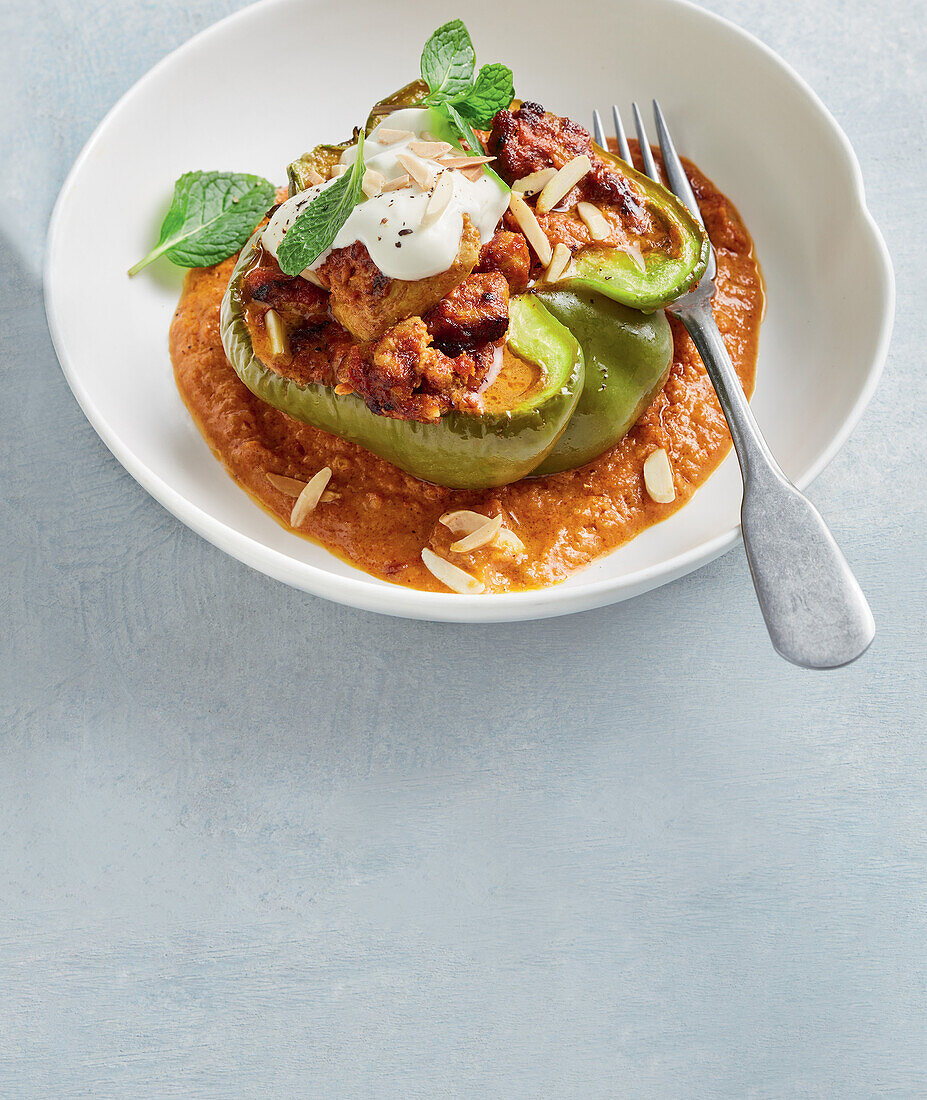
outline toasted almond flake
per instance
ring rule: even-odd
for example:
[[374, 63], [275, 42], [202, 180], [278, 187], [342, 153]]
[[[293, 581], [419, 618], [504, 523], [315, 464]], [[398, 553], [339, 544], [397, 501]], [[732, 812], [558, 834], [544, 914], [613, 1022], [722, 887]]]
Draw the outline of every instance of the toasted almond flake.
[[591, 162], [584, 153], [568, 161], [545, 186], [538, 197], [536, 208], [539, 213], [545, 213], [551, 210], [591, 169]]
[[286, 495], [297, 499], [305, 487], [306, 483], [305, 481], [283, 475], [267, 472], [265, 475], [268, 481], [277, 489]]
[[475, 531], [450, 545], [450, 551], [457, 553], [466, 553], [492, 542], [502, 527], [503, 523], [503, 516], [499, 514], [486, 522]]
[[404, 174], [384, 184], [382, 188], [382, 193], [395, 191], [407, 187], [411, 186], [412, 180], [408, 174]]
[[326, 490], [322, 495], [319, 502], [321, 504], [333, 502], [341, 499], [341, 494], [333, 491]]
[[453, 195], [453, 180], [448, 172], [443, 172], [439, 177], [425, 208], [421, 223], [424, 228], [435, 223], [445, 211]]
[[557, 168], [549, 167], [534, 172], [518, 180], [512, 185], [512, 189], [520, 192], [525, 195], [533, 195], [543, 190], [547, 183], [557, 175]]
[[335, 395], [342, 396], [353, 394], [354, 390], [352, 385], [345, 383], [339, 383], [334, 388]]
[[612, 227], [599, 208], [590, 202], [579, 202], [576, 207], [577, 213], [588, 229], [593, 239], [597, 241], [606, 239], [611, 235]]
[[373, 198], [381, 193], [386, 182], [385, 176], [377, 170], [368, 168], [366, 169], [362, 178], [361, 189], [368, 198]]
[[347, 171], [349, 166], [341, 163], [337, 163], [332, 166], [329, 172], [329, 178], [334, 179], [339, 177]]
[[[471, 535], [486, 525], [489, 520], [484, 514], [469, 510], [458, 510], [446, 513], [439, 518], [438, 522], [448, 528], [451, 533], [459, 535]], [[506, 527], [501, 526], [492, 540], [493, 546], [507, 553], [519, 553], [525, 550], [525, 546], [521, 539]]]
[[557, 283], [563, 276], [572, 261], [572, 252], [564, 243], [558, 243], [554, 249], [551, 261], [544, 274], [545, 281], [551, 283]]
[[264, 316], [265, 326], [270, 342], [272, 354], [276, 358], [289, 354], [289, 344], [286, 329], [280, 316], [274, 309], [268, 309]]
[[477, 182], [483, 177], [483, 168], [479, 166], [475, 167], [461, 169], [462, 174], [469, 180], [472, 182]]
[[414, 132], [409, 130], [386, 128], [380, 126], [376, 132], [376, 141], [384, 145], [389, 145], [414, 138], [415, 136]]
[[462, 156], [457, 155], [453, 156], [445, 156], [440, 159], [441, 166], [457, 169], [465, 169], [489, 163], [495, 159], [495, 157], [474, 155]]
[[410, 142], [409, 146], [409, 150], [419, 156], [431, 159], [441, 156], [453, 149], [452, 145], [446, 141], [424, 140], [415, 140]]
[[498, 533], [494, 540], [494, 546], [508, 553], [520, 553], [525, 550], [525, 546], [521, 539], [513, 532], [507, 528], [503, 527]]
[[479, 512], [468, 510], [457, 510], [443, 514], [438, 521], [454, 534], [470, 534], [486, 524], [491, 518]]
[[324, 182], [324, 177], [317, 171], [313, 169], [306, 174], [305, 178], [309, 186], [315, 186], [323, 182]]
[[639, 242], [625, 242], [621, 248], [632, 258], [636, 265], [642, 272], [646, 272], [646, 263]]
[[524, 199], [518, 192], [512, 191], [510, 197], [509, 207], [517, 223], [540, 260], [545, 267], [550, 263], [552, 256], [552, 248], [535, 215]]
[[398, 153], [396, 159], [409, 174], [418, 186], [423, 190], [430, 190], [434, 183], [434, 172], [421, 160], [412, 154]]
[[316, 473], [305, 486], [296, 500], [291, 513], [290, 522], [292, 527], [299, 527], [315, 508], [327, 486], [332, 474], [331, 468], [326, 466]]
[[649, 454], [643, 464], [643, 473], [645, 485], [648, 494], [656, 503], [667, 504], [675, 500], [675, 490], [672, 470], [667, 453], [664, 449], [658, 449]]
[[436, 554], [426, 547], [421, 550], [421, 557], [424, 565], [435, 578], [453, 591], [462, 594], [481, 594], [485, 588], [484, 584], [466, 572]]

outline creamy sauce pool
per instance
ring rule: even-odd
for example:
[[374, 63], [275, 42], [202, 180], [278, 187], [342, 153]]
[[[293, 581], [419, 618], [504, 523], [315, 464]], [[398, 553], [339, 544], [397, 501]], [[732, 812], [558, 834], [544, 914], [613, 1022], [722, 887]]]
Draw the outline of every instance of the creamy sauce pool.
[[[478, 492], [450, 490], [418, 481], [361, 448], [293, 420], [255, 398], [240, 381], [224, 356], [219, 333], [219, 307], [235, 258], [213, 267], [189, 272], [171, 330], [171, 351], [179, 390], [210, 447], [239, 485], [286, 527], [294, 501], [271, 486], [265, 474], [278, 473], [306, 481], [323, 466], [331, 466], [333, 499], [316, 507], [301, 532], [367, 572], [394, 582], [424, 590], [447, 591], [421, 564], [421, 547], [427, 546], [481, 579], [490, 593], [532, 588], [553, 584], [624, 543], [685, 504], [728, 452], [731, 439], [711, 385], [687, 333], [673, 319], [674, 359], [667, 384], [627, 437], [596, 460], [577, 470]], [[750, 238], [735, 208], [701, 173], [686, 163], [719, 262], [714, 314], [746, 393], [752, 392], [759, 330], [764, 305], [762, 281]], [[505, 524], [525, 542], [525, 553], [513, 558], [487, 547], [462, 556], [448, 552], [453, 537], [437, 520], [445, 511], [464, 508], [505, 516]], [[642, 474], [643, 459], [658, 446], [666, 449], [674, 471], [676, 501], [658, 506], [645, 493]]]
[[[331, 248], [347, 247], [357, 241], [364, 243], [375, 265], [389, 277], [413, 281], [449, 270], [458, 254], [463, 228], [463, 215], [467, 213], [480, 236], [481, 247], [489, 242], [508, 204], [509, 192], [487, 171], [472, 181], [460, 172], [436, 169], [434, 162], [416, 155], [409, 147], [425, 135], [447, 138], [447, 125], [430, 109], [410, 108], [396, 111], [383, 120], [364, 141], [363, 157], [366, 169], [379, 172], [388, 183], [408, 173], [399, 156], [410, 158], [434, 175], [435, 187], [445, 175], [453, 188], [449, 203], [433, 224], [421, 224], [434, 187], [425, 192], [414, 187], [383, 193], [356, 205], [335, 238]], [[288, 229], [308, 204], [337, 181], [329, 180], [298, 193], [279, 206], [261, 237], [264, 248], [274, 256]], [[410, 135], [396, 142], [385, 143], [380, 138], [382, 131], [408, 131]], [[340, 162], [350, 168], [357, 156], [356, 145], [344, 151]], [[324, 263], [332, 249], [324, 251], [303, 273], [305, 277]]]

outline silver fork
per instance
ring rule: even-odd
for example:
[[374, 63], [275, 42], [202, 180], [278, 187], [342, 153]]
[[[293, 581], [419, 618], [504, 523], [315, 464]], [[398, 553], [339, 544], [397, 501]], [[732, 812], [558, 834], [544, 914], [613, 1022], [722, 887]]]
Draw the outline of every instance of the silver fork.
[[[707, 270], [697, 286], [667, 307], [685, 325], [698, 350], [727, 421], [741, 469], [744, 486], [741, 518], [744, 544], [759, 603], [775, 650], [787, 660], [807, 668], [833, 668], [852, 662], [866, 650], [875, 635], [874, 620], [865, 596], [820, 514], [784, 475], [760, 432], [713, 317], [710, 303], [715, 290], [716, 259], [712, 248]], [[653, 101], [654, 115], [668, 186], [701, 223], [699, 210], [658, 103]], [[653, 158], [638, 104], [631, 105], [646, 174], [659, 183], [663, 183]], [[620, 157], [631, 163], [630, 151], [618, 107], [612, 109]], [[594, 111], [594, 136], [599, 145], [607, 145], [601, 115]]]

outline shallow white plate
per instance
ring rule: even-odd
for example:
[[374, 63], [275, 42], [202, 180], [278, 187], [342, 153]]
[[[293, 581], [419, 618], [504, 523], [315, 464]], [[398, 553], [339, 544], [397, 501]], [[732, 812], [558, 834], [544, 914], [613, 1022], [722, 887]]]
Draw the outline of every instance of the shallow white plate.
[[459, 2], [266, 0], [206, 30], [158, 64], [111, 111], [83, 150], [59, 195], [50, 229], [44, 288], [51, 331], [66, 377], [91, 423], [122, 464], [163, 505], [203, 536], [247, 564], [306, 591], [362, 608], [423, 619], [477, 621], [526, 619], [583, 610], [636, 595], [692, 570], [731, 548], [739, 537], [740, 478], [732, 455], [682, 511], [562, 585], [538, 592], [472, 597], [417, 592], [375, 580], [280, 527], [233, 484], [200, 437], [175, 391], [166, 339], [182, 276], [164, 260], [131, 281], [125, 270], [151, 247], [175, 178], [187, 170], [216, 168], [255, 172], [282, 183], [288, 160], [320, 141], [337, 140], [365, 117], [371, 103], [417, 75], [420, 47], [434, 27], [462, 13], [472, 34], [480, 62], [503, 60], [515, 70], [517, 93], [588, 124], [592, 108], [659, 98], [681, 148], [733, 199], [754, 236], [769, 290], [753, 409], [786, 473], [805, 487], [838, 451], [872, 395], [886, 353], [893, 314], [893, 277], [886, 248], [865, 204], [859, 166], [844, 134], [811, 90], [781, 59], [737, 27], [680, 0], [571, 0], [568, 37], [555, 33], [565, 14], [560, 0], [535, 0], [529, 12], [491, 0]]

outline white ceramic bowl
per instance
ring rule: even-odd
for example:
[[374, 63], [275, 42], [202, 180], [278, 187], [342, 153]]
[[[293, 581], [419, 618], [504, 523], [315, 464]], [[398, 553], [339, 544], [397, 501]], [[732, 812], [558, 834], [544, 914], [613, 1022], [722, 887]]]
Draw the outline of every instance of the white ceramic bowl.
[[885, 245], [866, 207], [858, 164], [846, 137], [815, 95], [783, 61], [743, 30], [680, 0], [572, 0], [568, 44], [555, 31], [565, 14], [557, 0], [535, 0], [529, 12], [489, 0], [424, 5], [407, 0], [341, 0], [336, 4], [298, 0], [266, 0], [211, 27], [166, 58], [134, 86], [105, 118], [81, 154], [60, 193], [50, 228], [44, 288], [51, 331], [66, 377], [91, 423], [122, 464], [156, 499], [194, 530], [243, 562], [298, 588], [357, 607], [421, 619], [471, 621], [530, 619], [582, 610], [633, 596], [689, 572], [733, 546], [739, 536], [740, 478], [732, 455], [682, 511], [561, 585], [537, 592], [472, 597], [419, 592], [380, 582], [278, 526], [232, 483], [198, 434], [174, 387], [166, 337], [182, 276], [164, 261], [130, 281], [125, 270], [151, 247], [175, 177], [188, 170], [217, 168], [255, 172], [283, 182], [285, 164], [303, 149], [351, 131], [372, 102], [416, 75], [421, 45], [436, 25], [463, 13], [482, 61], [503, 60], [514, 69], [519, 94], [587, 123], [593, 107], [659, 97], [682, 153], [690, 156], [735, 201], [754, 237], [769, 290], [753, 408], [787, 475], [804, 487], [822, 470], [848, 436], [874, 390], [887, 349], [893, 313], [893, 277]]

